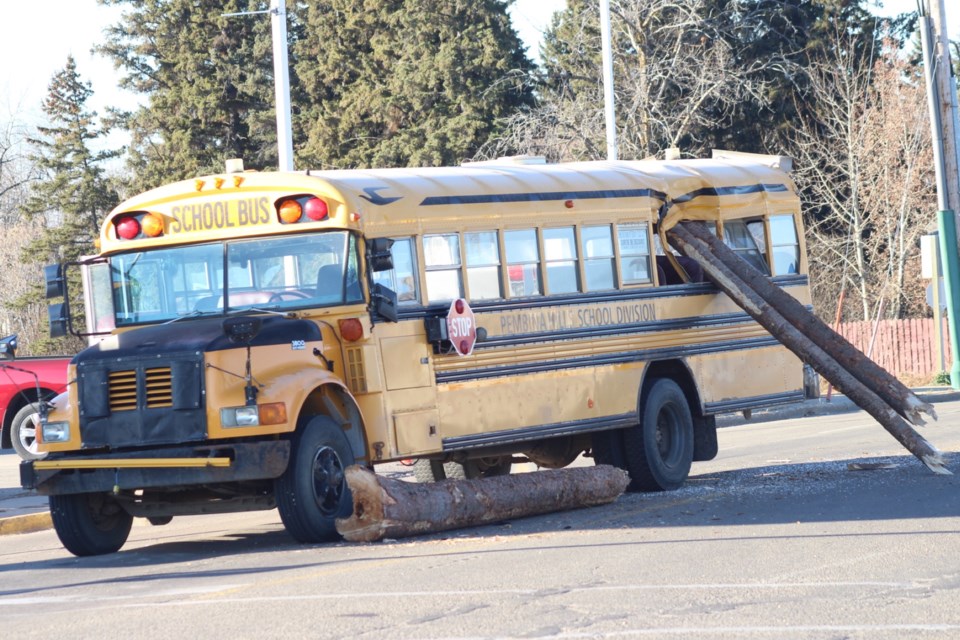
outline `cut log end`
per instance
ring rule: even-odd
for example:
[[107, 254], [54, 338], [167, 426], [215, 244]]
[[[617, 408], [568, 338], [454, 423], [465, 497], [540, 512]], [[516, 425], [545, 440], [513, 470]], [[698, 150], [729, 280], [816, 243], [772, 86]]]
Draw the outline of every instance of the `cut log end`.
[[925, 402], [914, 396], [907, 398], [906, 411], [906, 417], [915, 425], [921, 426], [927, 424], [923, 418], [922, 414], [929, 415], [935, 422], [938, 418], [936, 412], [932, 404]]
[[386, 526], [384, 516], [384, 497], [375, 473], [356, 465], [352, 465], [345, 470], [346, 479], [353, 499], [353, 513], [349, 518], [337, 523], [338, 530], [344, 525], [340, 533], [349, 541], [363, 541], [367, 542], [381, 539], [384, 535]]

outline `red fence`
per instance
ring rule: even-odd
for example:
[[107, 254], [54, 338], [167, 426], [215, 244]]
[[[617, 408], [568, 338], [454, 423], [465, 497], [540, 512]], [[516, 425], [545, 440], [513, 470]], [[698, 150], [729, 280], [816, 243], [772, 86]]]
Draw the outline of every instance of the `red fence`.
[[[907, 374], [933, 377], [942, 370], [949, 370], [951, 365], [949, 337], [946, 320], [942, 332], [943, 338], [945, 364], [941, 370], [939, 362], [939, 350], [935, 340], [934, 321], [931, 317], [923, 319], [883, 320], [876, 324], [876, 332], [871, 359], [895, 375]], [[875, 328], [875, 322], [853, 322], [841, 324], [839, 333], [865, 353], [867, 354]]]

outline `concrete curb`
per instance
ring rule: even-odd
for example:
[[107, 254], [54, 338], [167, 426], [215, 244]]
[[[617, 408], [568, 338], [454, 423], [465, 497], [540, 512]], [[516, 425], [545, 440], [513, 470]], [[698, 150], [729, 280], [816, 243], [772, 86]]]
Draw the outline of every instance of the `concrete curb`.
[[7, 535], [29, 533], [45, 530], [52, 528], [52, 520], [49, 512], [43, 512], [24, 515], [7, 517], [0, 517], [0, 535]]

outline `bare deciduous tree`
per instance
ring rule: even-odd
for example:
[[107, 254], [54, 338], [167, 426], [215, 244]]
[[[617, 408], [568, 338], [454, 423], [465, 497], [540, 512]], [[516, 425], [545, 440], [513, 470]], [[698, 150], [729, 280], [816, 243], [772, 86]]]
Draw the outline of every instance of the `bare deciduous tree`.
[[[771, 59], [745, 59], [734, 48], [735, 37], [723, 30], [733, 28], [730, 19], [717, 20], [715, 4], [702, 0], [615, 0], [611, 2], [618, 138], [621, 158], [641, 158], [655, 155], [663, 149], [683, 144], [685, 152], [700, 155], [700, 133], [723, 126], [737, 107], [746, 101], [765, 103], [765, 83], [759, 70], [778, 63]], [[539, 107], [518, 113], [508, 120], [505, 134], [484, 148], [481, 155], [488, 157], [516, 152], [543, 155], [554, 161], [605, 158], [602, 78], [600, 64], [601, 44], [597, 3], [592, 2], [570, 7], [553, 26], [546, 47], [547, 84]]]
[[798, 127], [794, 151], [798, 159], [798, 179], [808, 200], [808, 245], [810, 249], [814, 303], [821, 315], [832, 318], [842, 286], [852, 287], [858, 319], [870, 319], [884, 300], [885, 316], [896, 317], [922, 309], [924, 292], [916, 277], [908, 277], [911, 271], [917, 272], [918, 238], [927, 231], [933, 219], [930, 141], [922, 79], [902, 58], [894, 41], [887, 40], [875, 64], [856, 65], [853, 56], [856, 35], [837, 33], [833, 59], [811, 66], [808, 73], [818, 100], [813, 116]]
[[15, 223], [20, 217], [19, 212], [27, 196], [29, 182], [34, 175], [34, 167], [25, 150], [27, 134], [26, 127], [19, 119], [16, 113], [10, 113], [4, 121], [0, 121], [0, 225], [6, 226]]

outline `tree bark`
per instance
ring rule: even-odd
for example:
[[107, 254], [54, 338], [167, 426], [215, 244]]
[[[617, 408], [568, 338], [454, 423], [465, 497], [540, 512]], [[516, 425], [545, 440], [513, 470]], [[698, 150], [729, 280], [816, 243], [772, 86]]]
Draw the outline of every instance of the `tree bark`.
[[711, 253], [727, 267], [750, 288], [815, 344], [829, 354], [860, 382], [870, 389], [907, 420], [917, 425], [925, 424], [920, 414], [924, 412], [936, 420], [936, 414], [932, 405], [923, 401], [897, 379], [869, 358], [842, 336], [820, 320], [798, 301], [773, 283], [763, 274], [741, 259], [701, 223], [680, 223], [693, 237], [707, 245]]
[[553, 470], [469, 480], [447, 480], [431, 483], [412, 483], [385, 478], [354, 464], [346, 469], [346, 478], [353, 497], [353, 515], [336, 521], [337, 530], [347, 541], [368, 542], [389, 538], [399, 538], [485, 524], [504, 520], [609, 503], [616, 499], [627, 487], [630, 479], [624, 470], [604, 465]]
[[907, 424], [898, 414], [877, 395], [849, 373], [825, 351], [809, 340], [768, 303], [751, 290], [749, 286], [713, 254], [705, 243], [697, 239], [682, 225], [677, 225], [667, 233], [670, 243], [687, 256], [699, 262], [705, 273], [716, 285], [783, 344], [804, 361], [808, 363], [858, 405], [869, 413], [900, 443], [934, 472], [940, 474], [950, 474], [941, 453]]

